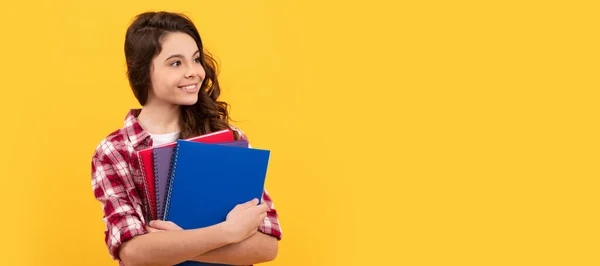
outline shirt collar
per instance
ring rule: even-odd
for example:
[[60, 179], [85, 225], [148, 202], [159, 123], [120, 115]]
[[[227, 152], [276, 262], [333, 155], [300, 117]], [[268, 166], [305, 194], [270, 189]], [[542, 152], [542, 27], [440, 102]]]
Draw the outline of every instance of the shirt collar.
[[151, 138], [147, 131], [142, 128], [137, 119], [137, 117], [140, 113], [142, 109], [131, 109], [127, 115], [124, 124], [127, 135], [134, 148], [137, 148], [140, 144], [145, 143], [147, 147], [151, 144], [149, 142]]

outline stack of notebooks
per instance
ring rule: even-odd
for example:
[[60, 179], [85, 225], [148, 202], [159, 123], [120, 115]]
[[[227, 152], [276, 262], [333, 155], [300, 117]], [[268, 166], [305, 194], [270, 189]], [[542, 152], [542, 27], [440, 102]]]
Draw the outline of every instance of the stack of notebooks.
[[[138, 157], [146, 185], [146, 195], [149, 206], [151, 220], [158, 219], [173, 222], [185, 230], [206, 227], [225, 221], [228, 213], [238, 204], [246, 202], [255, 198], [261, 200], [270, 156], [270, 150], [250, 148], [247, 140], [234, 140], [233, 132], [227, 129], [185, 140], [179, 140], [175, 142], [138, 151]], [[188, 261], [179, 265], [220, 265]]]

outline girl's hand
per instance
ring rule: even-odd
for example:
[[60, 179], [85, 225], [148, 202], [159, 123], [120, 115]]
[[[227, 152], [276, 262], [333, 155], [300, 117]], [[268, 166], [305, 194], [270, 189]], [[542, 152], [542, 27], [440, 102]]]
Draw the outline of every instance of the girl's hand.
[[174, 223], [170, 221], [154, 220], [150, 222], [148, 226], [146, 226], [146, 230], [150, 233], [162, 231], [164, 231], [183, 230], [183, 229]]
[[239, 204], [231, 210], [227, 216], [224, 226], [230, 234], [234, 243], [240, 242], [256, 233], [258, 228], [263, 222], [267, 215], [268, 207], [265, 203], [257, 205], [259, 199], [254, 199], [243, 204]]

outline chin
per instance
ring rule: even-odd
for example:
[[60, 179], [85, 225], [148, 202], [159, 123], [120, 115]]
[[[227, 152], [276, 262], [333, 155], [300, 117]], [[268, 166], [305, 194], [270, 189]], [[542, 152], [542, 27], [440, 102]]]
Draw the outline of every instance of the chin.
[[198, 100], [198, 98], [196, 97], [191, 98], [191, 97], [187, 99], [182, 99], [177, 103], [180, 105], [186, 106], [190, 106], [196, 104]]

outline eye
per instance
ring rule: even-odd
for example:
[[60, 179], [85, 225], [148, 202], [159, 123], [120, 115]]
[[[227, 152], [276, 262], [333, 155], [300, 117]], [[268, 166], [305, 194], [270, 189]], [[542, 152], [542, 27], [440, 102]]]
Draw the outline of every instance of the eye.
[[175, 67], [181, 65], [181, 62], [179, 61], [175, 61], [170, 64], [170, 65]]
[[199, 57], [198, 56], [195, 60], [196, 63], [201, 63], [201, 58]]

